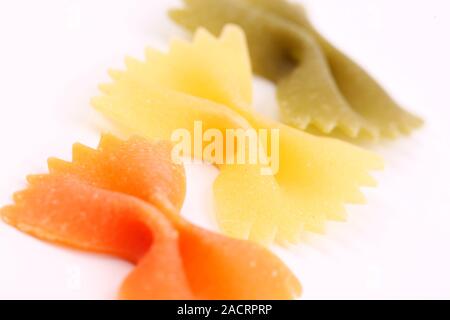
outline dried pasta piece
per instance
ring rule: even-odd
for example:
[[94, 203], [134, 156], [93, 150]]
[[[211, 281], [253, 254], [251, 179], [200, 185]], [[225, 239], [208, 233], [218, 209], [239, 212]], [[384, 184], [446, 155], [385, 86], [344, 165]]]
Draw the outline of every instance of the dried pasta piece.
[[171, 145], [165, 142], [150, 142], [142, 138], [133, 138], [127, 141], [121, 141], [109, 135], [104, 135], [97, 150], [78, 144], [74, 145], [72, 162], [55, 159], [49, 159], [49, 174], [30, 176], [28, 188], [14, 195], [15, 204], [2, 208], [0, 213], [5, 221], [23, 231], [41, 239], [85, 250], [109, 254], [128, 260], [137, 265], [123, 282], [120, 291], [121, 299], [289, 299], [298, 295], [301, 289], [298, 280], [280, 260], [266, 249], [250, 242], [232, 239], [201, 229], [185, 221], [178, 213], [184, 199], [185, 179], [183, 166], [171, 163]]
[[[218, 223], [225, 232], [234, 237], [269, 243], [275, 240], [281, 243], [296, 243], [303, 229], [322, 232], [326, 219], [341, 220], [345, 218], [344, 204], [364, 202], [358, 188], [363, 185], [373, 185], [374, 181], [367, 172], [381, 167], [382, 161], [374, 154], [338, 140], [317, 137], [265, 118], [254, 112], [251, 107], [251, 69], [244, 35], [241, 29], [235, 26], [227, 26], [217, 39], [201, 28], [195, 35], [192, 43], [177, 40], [172, 42], [168, 54], [147, 49], [145, 62], [127, 58], [125, 71], [111, 71], [112, 83], [100, 86], [103, 94], [92, 101], [95, 108], [125, 129], [146, 137], [170, 139], [173, 131], [182, 128], [195, 137], [195, 121], [201, 121], [204, 130], [213, 129], [221, 133], [227, 145], [227, 129], [264, 130], [268, 135], [268, 141], [272, 141], [272, 135], [279, 133], [279, 171], [274, 175], [261, 175], [262, 162], [241, 164], [223, 163], [205, 153], [198, 155], [191, 149], [191, 156], [198, 157], [216, 164], [221, 170], [214, 186]], [[265, 155], [274, 159], [267, 144], [263, 144]]]
[[238, 24], [243, 28], [247, 36], [253, 67], [256, 73], [276, 83], [282, 121], [300, 129], [314, 129], [326, 134], [343, 134], [350, 138], [365, 137], [378, 138], [379, 136], [394, 137], [401, 133], [408, 133], [414, 128], [419, 127], [422, 123], [421, 119], [401, 108], [370, 75], [348, 57], [334, 47], [315, 30], [308, 20], [302, 7], [280, 0], [185, 0], [186, 8], [173, 10], [169, 13], [173, 20], [192, 31], [203, 25], [214, 34], [219, 34], [223, 26], [228, 23]]

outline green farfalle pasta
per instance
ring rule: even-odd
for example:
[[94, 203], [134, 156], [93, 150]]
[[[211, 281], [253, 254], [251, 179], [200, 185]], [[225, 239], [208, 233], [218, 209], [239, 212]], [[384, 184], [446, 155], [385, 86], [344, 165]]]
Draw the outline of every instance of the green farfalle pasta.
[[394, 137], [401, 133], [408, 133], [414, 128], [419, 127], [422, 123], [421, 119], [401, 108], [370, 75], [349, 58], [333, 46], [316, 31], [309, 21], [302, 7], [280, 0], [185, 0], [186, 8], [170, 10], [171, 19], [192, 31], [201, 25], [217, 35], [225, 24], [232, 23], [240, 25], [246, 33], [254, 72], [277, 84], [277, 93], [282, 121], [297, 128], [314, 130], [324, 134], [342, 134], [349, 138], [366, 137], [377, 138], [381, 136]]

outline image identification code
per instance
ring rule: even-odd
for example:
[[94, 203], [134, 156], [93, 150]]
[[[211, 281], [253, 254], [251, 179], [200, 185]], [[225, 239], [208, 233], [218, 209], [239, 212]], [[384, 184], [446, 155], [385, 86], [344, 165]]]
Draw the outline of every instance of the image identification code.
[[272, 309], [272, 305], [266, 304], [231, 304], [227, 305], [223, 304], [219, 308], [215, 306], [191, 306], [184, 304], [183, 306], [179, 306], [177, 312], [178, 315], [197, 315], [202, 316], [206, 318], [213, 314], [228, 315], [268, 315]]

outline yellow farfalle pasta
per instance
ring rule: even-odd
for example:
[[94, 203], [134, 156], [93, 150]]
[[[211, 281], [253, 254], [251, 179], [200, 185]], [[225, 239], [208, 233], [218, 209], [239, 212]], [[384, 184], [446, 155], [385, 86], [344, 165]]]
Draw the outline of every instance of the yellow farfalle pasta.
[[[220, 163], [204, 154], [199, 155], [205, 160], [215, 163], [221, 171], [213, 186], [219, 226], [228, 234], [238, 238], [248, 238], [265, 244], [275, 240], [281, 243], [296, 243], [303, 229], [322, 232], [326, 219], [342, 220], [345, 216], [344, 203], [362, 203], [364, 199], [358, 188], [362, 185], [373, 185], [374, 181], [368, 174], [369, 170], [380, 168], [382, 164], [380, 159], [372, 153], [334, 139], [316, 137], [263, 117], [253, 111], [251, 105], [252, 92], [250, 63], [244, 33], [236, 26], [226, 26], [220, 37], [216, 38], [203, 29], [197, 31], [191, 43], [176, 40], [172, 42], [168, 54], [147, 49], [145, 62], [127, 58], [125, 71], [111, 71], [113, 83], [100, 86], [104, 94], [93, 99], [94, 107], [125, 129], [146, 137], [170, 139], [174, 130], [185, 128], [195, 137], [195, 121], [201, 121], [204, 130], [216, 129], [226, 137], [226, 131], [230, 129], [270, 130], [269, 135], [279, 134], [279, 171], [274, 175], [261, 175], [262, 163], [247, 163], [242, 164]], [[263, 150], [269, 155], [269, 147]]]
[[203, 26], [215, 34], [219, 34], [223, 26], [228, 23], [238, 24], [243, 28], [247, 35], [253, 67], [256, 73], [276, 83], [282, 121], [300, 129], [317, 129], [324, 134], [338, 134], [343, 133], [349, 138], [365, 137], [378, 138], [379, 136], [394, 137], [402, 132], [407, 133], [422, 124], [422, 120], [401, 108], [384, 90], [380, 85], [359, 66], [333, 46], [317, 32], [309, 22], [302, 8], [282, 0], [185, 0], [186, 8], [171, 11], [170, 16], [178, 23], [191, 30]]

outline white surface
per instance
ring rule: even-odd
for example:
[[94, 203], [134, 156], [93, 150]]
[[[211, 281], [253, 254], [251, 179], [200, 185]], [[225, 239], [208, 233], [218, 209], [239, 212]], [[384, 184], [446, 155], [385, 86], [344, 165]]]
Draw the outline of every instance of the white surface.
[[[450, 152], [449, 57], [450, 3], [446, 0], [437, 1], [385, 0], [305, 0], [318, 27], [335, 43], [369, 69], [408, 109], [416, 111], [426, 119], [426, 126], [410, 137], [372, 147], [386, 158], [386, 170], [376, 175], [380, 187], [366, 191], [368, 206], [350, 206], [348, 223], [329, 223], [327, 236], [310, 235], [306, 242], [290, 250], [275, 248], [302, 281], [304, 288], [303, 298], [450, 298], [450, 227]], [[170, 36], [186, 35], [166, 18], [165, 10], [179, 2], [140, 0], [30, 1], [0, 1], [0, 206], [10, 202], [10, 195], [23, 186], [25, 174], [45, 171], [47, 157], [54, 156], [70, 159], [71, 143], [79, 141], [95, 147], [101, 130], [109, 129], [105, 121], [89, 107], [89, 98], [96, 94], [96, 84], [106, 79], [106, 70], [113, 66], [120, 67], [126, 54], [141, 57], [145, 46], [165, 47]], [[38, 241], [0, 223], [0, 298], [114, 298], [119, 283], [131, 268], [129, 264], [112, 258], [70, 250]], [[214, 229], [211, 186], [216, 173], [215, 168], [197, 165], [187, 167], [188, 193], [183, 212], [187, 216], [204, 226]], [[257, 80], [255, 106], [264, 112], [273, 113], [276, 108], [273, 86]]]

